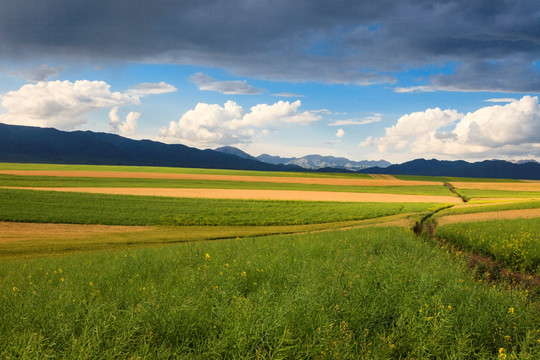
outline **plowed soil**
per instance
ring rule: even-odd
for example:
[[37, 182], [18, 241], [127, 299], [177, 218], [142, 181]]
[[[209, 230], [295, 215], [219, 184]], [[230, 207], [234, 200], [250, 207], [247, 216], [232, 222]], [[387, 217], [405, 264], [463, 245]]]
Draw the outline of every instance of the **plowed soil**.
[[224, 189], [201, 189], [179, 188], [45, 188], [47, 187], [31, 188], [26, 187], [17, 189], [51, 191], [126, 195], [155, 196], [193, 198], [235, 199], [272, 200], [291, 200], [314, 201], [359, 202], [407, 202], [438, 203], [461, 203], [461, 199], [456, 197], [448, 196], [409, 195], [393, 194], [361, 193], [306, 191], [268, 190]]
[[517, 219], [520, 218], [540, 218], [540, 209], [521, 209], [517, 210], [512, 210], [500, 211], [488, 212], [469, 214], [464, 214], [450, 215], [438, 218], [437, 219], [437, 223], [440, 225], [455, 223], [480, 221], [491, 220]]
[[200, 174], [149, 173], [127, 172], [85, 171], [51, 171], [17, 170], [1, 170], [0, 174], [26, 176], [46, 176], [69, 177], [86, 177], [109, 178], [128, 178], [151, 179], [176, 179], [199, 180], [233, 181], [246, 182], [290, 183], [330, 185], [359, 186], [409, 186], [432, 185], [442, 185], [442, 182], [428, 181], [406, 181], [397, 179], [392, 177], [388, 178], [374, 179], [327, 178], [282, 177], [260, 176], [226, 175]]

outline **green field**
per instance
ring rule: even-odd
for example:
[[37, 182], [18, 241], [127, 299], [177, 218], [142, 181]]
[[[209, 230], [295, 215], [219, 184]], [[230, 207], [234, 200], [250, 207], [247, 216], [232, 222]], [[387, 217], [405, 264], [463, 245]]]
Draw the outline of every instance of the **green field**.
[[445, 187], [434, 185], [412, 186], [359, 186], [304, 184], [286, 183], [254, 182], [219, 180], [150, 179], [110, 178], [59, 177], [45, 176], [26, 176], [0, 175], [0, 187], [104, 187], [127, 188], [208, 188], [231, 189], [272, 190], [317, 191], [344, 192], [369, 193], [405, 194], [414, 195], [456, 196]]
[[120, 166], [98, 165], [38, 164], [6, 163], [0, 163], [0, 170], [36, 170], [59, 171], [96, 171], [119, 172], [161, 173], [184, 174], [202, 174], [225, 175], [259, 176], [282, 177], [306, 177], [329, 178], [357, 178], [372, 179], [369, 175], [365, 174], [349, 173], [337, 173], [301, 172], [283, 172], [261, 171], [235, 170], [211, 169], [189, 168], [163, 167], [137, 166]]
[[[4, 241], [0, 232], [0, 359], [84, 358], [95, 359], [416, 359], [540, 359], [540, 289], [526, 283], [518, 285], [503, 277], [492, 282], [469, 264], [467, 253], [452, 251], [426, 236], [417, 236], [409, 229], [424, 218], [436, 223], [438, 216], [491, 211], [540, 208], [540, 201], [525, 201], [450, 208], [448, 204], [426, 203], [362, 203], [199, 199], [0, 189], [0, 221], [8, 221], [14, 237]], [[540, 274], [539, 219], [510, 220], [442, 225], [436, 228], [436, 234], [461, 250], [487, 254], [508, 268]], [[215, 181], [31, 177], [0, 175], [0, 186], [73, 187], [171, 187], [376, 192], [433, 195], [451, 195], [445, 186], [360, 187]], [[0, 164], [0, 169], [128, 171], [280, 176], [316, 176], [312, 174], [268, 173], [189, 169], [126, 167]], [[61, 226], [52, 224], [91, 224], [128, 225], [122, 232], [93, 232], [96, 226]], [[319, 177], [358, 177], [350, 174], [315, 174]]]
[[483, 221], [468, 223], [449, 224], [437, 227], [436, 234], [446, 241], [463, 249], [490, 256], [505, 266], [515, 270], [540, 274], [540, 219], [534, 218], [532, 219], [518, 219], [495, 221]]
[[540, 191], [520, 191], [498, 190], [491, 190], [469, 189], [456, 189], [462, 194], [469, 198], [536, 198], [536, 199], [540, 198]]
[[205, 359], [240, 358], [326, 358], [383, 359], [396, 358], [496, 358], [501, 352], [520, 359], [534, 359], [540, 357], [539, 304], [520, 288], [509, 290], [504, 286], [493, 286], [471, 278], [470, 271], [461, 259], [430, 242], [421, 241], [409, 231], [390, 227], [299, 235], [185, 244], [172, 247], [19, 262], [0, 262], [0, 345], [0, 358], [168, 358]]
[[443, 206], [442, 204], [406, 203], [356, 203], [334, 202], [282, 201], [200, 199], [93, 194], [23, 190], [0, 189], [0, 221], [85, 224], [130, 225], [288, 225], [307, 224], [366, 219], [403, 213], [433, 211]]

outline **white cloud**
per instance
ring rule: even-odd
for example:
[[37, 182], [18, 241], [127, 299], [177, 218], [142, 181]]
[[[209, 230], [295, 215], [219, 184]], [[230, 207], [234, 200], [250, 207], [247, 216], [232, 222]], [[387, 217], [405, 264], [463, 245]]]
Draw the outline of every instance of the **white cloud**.
[[485, 102], [498, 103], [510, 103], [518, 100], [514, 98], [492, 98], [490, 99], [484, 100]]
[[344, 130], [340, 128], [340, 130], [339, 128], [335, 135], [337, 138], [341, 138], [344, 137], [345, 133], [345, 131]]
[[438, 155], [462, 158], [466, 157], [503, 158], [509, 155], [538, 157], [540, 150], [540, 108], [537, 97], [525, 96], [519, 100], [503, 105], [496, 105], [484, 107], [476, 111], [463, 115], [454, 110], [429, 109], [424, 112], [419, 112], [406, 115], [400, 118], [394, 126], [386, 129], [385, 136], [378, 138], [368, 138], [359, 146], [370, 146], [377, 145], [379, 152], [391, 154], [398, 152], [407, 152], [421, 156]]
[[382, 114], [376, 113], [372, 114], [363, 118], [345, 119], [339, 120], [335, 120], [330, 123], [329, 122], [329, 126], [338, 126], [359, 125], [366, 125], [371, 123], [380, 122], [382, 119]]
[[320, 116], [309, 111], [299, 112], [298, 109], [302, 103], [298, 100], [292, 103], [281, 101], [271, 105], [265, 104], [259, 104], [251, 108], [249, 112], [245, 110], [234, 101], [227, 101], [224, 105], [200, 103], [192, 110], [187, 111], [178, 122], [171, 122], [168, 128], [161, 128], [160, 140], [171, 142], [181, 142], [192, 146], [207, 147], [214, 147], [220, 145], [227, 145], [248, 143], [259, 133], [266, 130], [262, 128], [269, 126], [273, 127], [285, 124], [296, 124], [305, 125], [319, 120]]
[[115, 133], [119, 133], [120, 135], [129, 137], [135, 135], [137, 125], [137, 121], [141, 115], [140, 113], [136, 112], [129, 112], [127, 116], [125, 121], [121, 121], [117, 114], [119, 107], [114, 107], [109, 113], [109, 115], [111, 131]]
[[135, 85], [132, 89], [128, 90], [128, 93], [138, 96], [150, 95], [154, 95], [168, 93], [177, 91], [177, 88], [170, 84], [163, 82], [156, 83], [143, 83]]
[[251, 95], [260, 94], [266, 90], [263, 89], [259, 89], [247, 84], [247, 80], [223, 81], [219, 81], [205, 74], [201, 73], [197, 73], [190, 77], [191, 82], [198, 86], [199, 90], [215, 91], [224, 94], [247, 95]]
[[399, 93], [407, 93], [426, 92], [433, 92], [437, 90], [435, 87], [431, 86], [426, 86], [422, 85], [422, 86], [402, 87], [398, 87], [394, 88], [394, 92]]
[[140, 103], [139, 97], [129, 94], [110, 91], [110, 85], [102, 81], [79, 80], [74, 82], [66, 81], [39, 82], [35, 84], [26, 84], [18, 90], [9, 92], [2, 96], [2, 106], [8, 109], [7, 113], [0, 114], [0, 122], [12, 124], [47, 127], [48, 126], [64, 129], [71, 129], [86, 122], [86, 115], [94, 110], [130, 104], [136, 104]]

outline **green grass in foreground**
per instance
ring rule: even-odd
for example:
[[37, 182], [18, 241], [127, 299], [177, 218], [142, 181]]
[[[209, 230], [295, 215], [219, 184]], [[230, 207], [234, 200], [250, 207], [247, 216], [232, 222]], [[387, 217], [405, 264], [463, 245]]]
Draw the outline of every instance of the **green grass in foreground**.
[[540, 357], [539, 302], [522, 289], [483, 283], [473, 279], [464, 261], [432, 243], [417, 238], [409, 231], [396, 228], [367, 228], [347, 231], [213, 242], [191, 243], [162, 248], [29, 261], [0, 263], [0, 358], [141, 358], [145, 359], [320, 358], [382, 359], [401, 358], [462, 359], [493, 359], [504, 353], [508, 358], [535, 359]]
[[468, 206], [452, 207], [441, 211], [437, 213], [436, 217], [442, 216], [460, 214], [469, 214], [485, 212], [496, 211], [514, 210], [523, 209], [529, 209], [540, 208], [540, 199], [535, 201], [524, 201], [508, 203], [491, 204]]
[[496, 221], [483, 221], [468, 223], [462, 223], [442, 225], [436, 229], [436, 235], [440, 237], [459, 248], [489, 256], [499, 262], [504, 266], [516, 270], [540, 274], [540, 218], [518, 219]]
[[136, 196], [112, 195], [22, 190], [0, 189], [0, 221], [122, 225], [294, 225], [359, 220], [404, 213], [432, 211], [444, 205], [429, 203], [356, 203], [334, 202], [280, 201], [201, 199]]
[[166, 179], [140, 179], [118, 178], [94, 178], [35, 176], [0, 175], [0, 186], [5, 187], [111, 187], [134, 188], [208, 188], [231, 189], [278, 190], [316, 191], [373, 193], [450, 196], [454, 195], [447, 188], [441, 185], [405, 186], [353, 186], [283, 183], [260, 182], [200, 180]]

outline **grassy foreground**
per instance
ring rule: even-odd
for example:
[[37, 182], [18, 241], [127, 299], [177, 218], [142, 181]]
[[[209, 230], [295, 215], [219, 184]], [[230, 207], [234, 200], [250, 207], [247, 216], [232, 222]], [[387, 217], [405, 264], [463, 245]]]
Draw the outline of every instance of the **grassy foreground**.
[[540, 357], [540, 304], [524, 290], [489, 284], [473, 279], [464, 261], [430, 242], [417, 238], [408, 230], [390, 227], [215, 242], [188, 243], [174, 246], [124, 252], [0, 263], [0, 358], [132, 358], [163, 359], [167, 358], [204, 359], [242, 358], [315, 358], [387, 359], [392, 358], [490, 359], [503, 356], [507, 358], [536, 359]]

